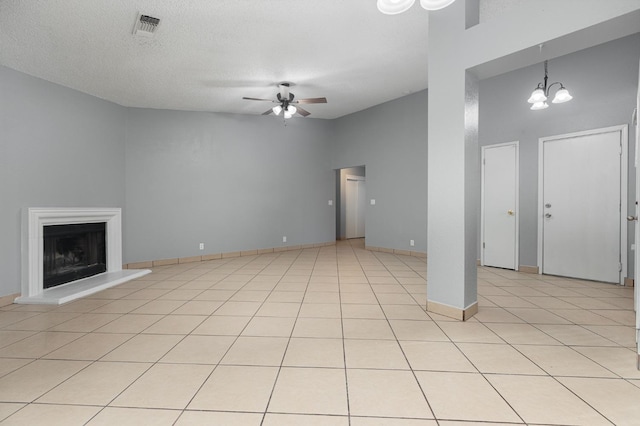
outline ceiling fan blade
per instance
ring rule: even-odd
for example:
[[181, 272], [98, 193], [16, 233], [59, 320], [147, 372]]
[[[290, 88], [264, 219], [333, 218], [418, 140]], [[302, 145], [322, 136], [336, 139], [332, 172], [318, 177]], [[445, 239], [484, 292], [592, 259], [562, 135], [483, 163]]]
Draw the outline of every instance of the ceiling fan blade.
[[296, 101], [293, 103], [308, 104], [327, 103], [327, 99], [325, 97], [322, 97], [318, 98], [313, 98], [299, 99]]
[[262, 115], [268, 115], [272, 113], [273, 111], [274, 110], [270, 109], [261, 114]]
[[247, 97], [243, 97], [242, 99], [247, 100], [262, 101], [271, 102], [275, 102], [274, 100], [258, 98]]
[[306, 110], [299, 106], [297, 108], [296, 106], [297, 112], [297, 113], [303, 116], [304, 117], [308, 117], [306, 116], [310, 115], [310, 112], [306, 111]]

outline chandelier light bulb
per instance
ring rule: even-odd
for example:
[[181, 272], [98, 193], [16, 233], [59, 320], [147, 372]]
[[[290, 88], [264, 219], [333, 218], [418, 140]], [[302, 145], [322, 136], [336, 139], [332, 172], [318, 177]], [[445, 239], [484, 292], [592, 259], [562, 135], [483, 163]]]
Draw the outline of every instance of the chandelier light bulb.
[[279, 105], [272, 107], [272, 110], [275, 115], [279, 115], [282, 110], [282, 107]]
[[532, 105], [530, 109], [533, 110], [540, 110], [548, 108], [549, 106], [546, 102], [542, 101], [540, 102], [536, 102]]
[[292, 105], [288, 105], [286, 112], [292, 115], [293, 115], [297, 112], [297, 108], [296, 107]]
[[430, 11], [433, 11], [445, 8], [446, 7], [453, 3], [456, 0], [420, 0], [420, 3], [423, 8]]
[[377, 5], [378, 9], [381, 13], [389, 15], [393, 15], [401, 13], [407, 10], [414, 4], [415, 0], [377, 0]]
[[555, 96], [553, 100], [552, 101], [554, 104], [567, 102], [571, 100], [573, 98], [569, 93], [567, 89], [563, 87], [561, 87], [561, 89], [557, 91]]
[[289, 113], [291, 112], [285, 111], [284, 114], [284, 118], [287, 119], [292, 118], [293, 114]]
[[528, 102], [533, 104], [545, 102], [548, 99], [545, 95], [544, 90], [541, 88], [537, 88], [532, 92], [531, 96], [528, 100]]

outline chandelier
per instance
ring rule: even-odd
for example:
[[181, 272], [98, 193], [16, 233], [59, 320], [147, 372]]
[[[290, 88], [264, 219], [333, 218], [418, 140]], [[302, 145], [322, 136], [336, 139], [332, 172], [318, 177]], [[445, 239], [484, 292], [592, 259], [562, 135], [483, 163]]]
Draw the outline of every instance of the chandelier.
[[545, 60], [544, 65], [544, 69], [545, 73], [543, 82], [538, 83], [537, 87], [532, 93], [528, 101], [532, 105], [530, 109], [533, 110], [541, 110], [549, 107], [548, 103], [546, 102], [550, 94], [550, 90], [555, 84], [560, 86], [551, 102], [555, 104], [567, 102], [573, 98], [561, 82], [555, 82], [549, 85], [548, 84], [548, 61]]

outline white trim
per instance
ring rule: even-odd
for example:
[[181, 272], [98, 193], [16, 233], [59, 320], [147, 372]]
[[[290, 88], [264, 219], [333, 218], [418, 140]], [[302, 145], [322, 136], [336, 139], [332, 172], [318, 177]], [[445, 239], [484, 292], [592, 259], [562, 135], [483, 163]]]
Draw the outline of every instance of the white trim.
[[519, 152], [519, 141], [510, 142], [483, 146], [481, 148], [481, 222], [480, 226], [481, 230], [480, 248], [481, 254], [481, 265], [485, 266], [484, 251], [482, 244], [484, 241], [484, 211], [485, 205], [484, 201], [485, 191], [484, 187], [485, 155], [485, 151], [486, 149], [510, 146], [514, 146], [516, 159], [515, 170], [516, 189], [515, 194], [516, 223], [515, 236], [515, 249], [514, 270], [519, 271], [519, 241], [520, 219], [519, 178], [519, 165], [520, 161]]
[[[634, 222], [634, 233], [635, 251], [633, 252], [634, 272], [634, 307], [636, 318], [636, 352], [640, 354], [640, 309], [637, 308], [640, 304], [640, 238], [640, 224], [636, 219]], [[640, 201], [640, 171], [638, 168], [638, 158], [640, 149], [640, 123], [638, 119], [638, 115], [640, 107], [640, 66], [637, 79], [638, 86], [636, 94], [636, 100], [635, 119], [632, 124], [635, 128], [635, 190], [634, 199], [636, 202]], [[632, 214], [637, 218], [640, 211], [640, 207], [636, 203]], [[639, 354], [637, 367], [640, 369], [640, 356]]]
[[366, 181], [366, 177], [362, 176], [350, 175], [346, 175], [346, 179], [344, 180], [361, 181]]
[[621, 152], [620, 203], [620, 262], [622, 266], [619, 276], [619, 284], [624, 286], [624, 278], [626, 275], [628, 260], [627, 245], [627, 219], [628, 197], [627, 193], [628, 187], [628, 126], [625, 124], [609, 127], [589, 130], [545, 137], [539, 138], [538, 161], [538, 227], [537, 264], [539, 268], [539, 274], [543, 274], [543, 217], [544, 213], [543, 208], [544, 192], [543, 194], [544, 182], [544, 143], [550, 141], [593, 135], [620, 132]]
[[626, 125], [619, 126], [621, 133], [621, 177], [620, 230], [621, 237], [620, 240], [620, 259], [621, 267], [619, 284], [623, 286], [628, 269], [628, 223], [627, 219], [628, 213], [628, 126]]
[[[122, 271], [121, 208], [27, 208], [23, 210], [22, 231], [22, 290], [21, 297], [16, 298], [15, 303], [61, 304], [121, 283], [150, 272], [146, 270], [132, 270]], [[45, 290], [43, 284], [44, 226], [67, 224], [98, 223], [106, 222], [106, 261], [107, 272]]]
[[542, 276], [543, 272], [543, 218], [544, 212], [543, 205], [544, 195], [543, 191], [544, 183], [544, 166], [543, 162], [544, 156], [544, 152], [543, 148], [544, 142], [544, 138], [539, 138], [538, 145], [538, 198], [537, 202], [538, 208], [537, 215], [538, 219], [537, 224], [537, 258], [538, 274]]

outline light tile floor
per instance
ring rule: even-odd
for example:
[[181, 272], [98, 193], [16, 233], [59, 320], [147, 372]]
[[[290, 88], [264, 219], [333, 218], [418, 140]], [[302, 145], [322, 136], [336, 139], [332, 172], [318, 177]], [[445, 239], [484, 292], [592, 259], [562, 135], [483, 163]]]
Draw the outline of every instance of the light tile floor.
[[364, 250], [362, 239], [327, 247], [154, 268], [150, 275], [60, 307], [12, 305], [0, 308], [0, 423], [10, 425], [143, 425], [318, 425], [391, 426], [501, 424], [640, 424], [640, 372], [635, 368], [633, 290], [613, 285], [487, 268], [478, 268], [480, 312], [465, 324], [424, 312], [426, 264], [423, 259]]

